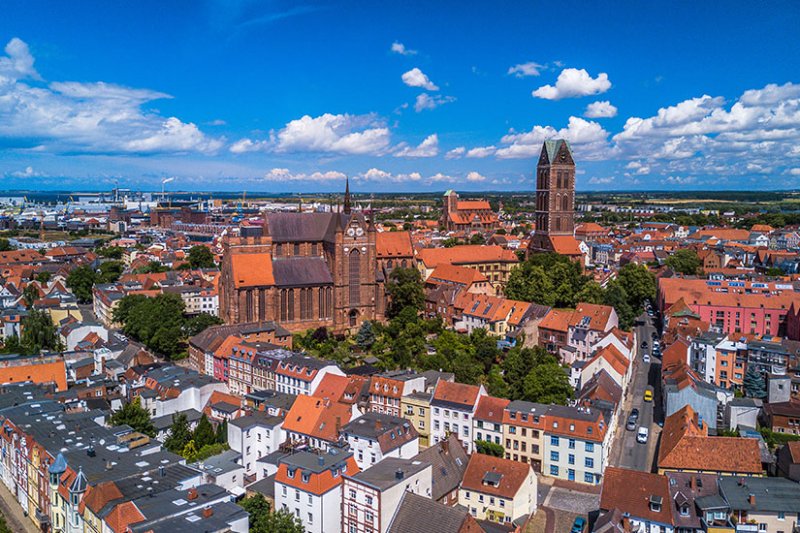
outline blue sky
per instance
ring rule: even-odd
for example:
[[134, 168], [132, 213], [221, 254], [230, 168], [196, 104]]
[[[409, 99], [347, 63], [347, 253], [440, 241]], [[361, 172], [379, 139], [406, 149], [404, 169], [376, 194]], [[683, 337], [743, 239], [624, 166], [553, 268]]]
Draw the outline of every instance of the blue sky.
[[309, 3], [249, 1], [121, 2], [0, 1], [0, 147], [0, 189], [98, 189], [121, 185], [157, 191], [166, 177], [170, 189], [289, 192], [341, 190], [344, 176], [350, 176], [354, 191], [529, 190], [541, 141], [552, 136], [571, 139], [578, 164], [578, 190], [781, 189], [800, 188], [800, 2], [325, 2]]

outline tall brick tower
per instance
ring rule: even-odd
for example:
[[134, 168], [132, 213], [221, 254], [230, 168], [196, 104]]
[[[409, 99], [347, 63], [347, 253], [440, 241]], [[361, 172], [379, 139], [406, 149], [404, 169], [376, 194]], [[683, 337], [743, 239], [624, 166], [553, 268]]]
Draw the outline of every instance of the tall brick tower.
[[[567, 140], [558, 139], [544, 141], [537, 167], [536, 208], [535, 222], [536, 228], [528, 252], [557, 252], [572, 256], [575, 252], [572, 245], [574, 238], [575, 165], [571, 149]], [[566, 250], [567, 243], [570, 250]]]

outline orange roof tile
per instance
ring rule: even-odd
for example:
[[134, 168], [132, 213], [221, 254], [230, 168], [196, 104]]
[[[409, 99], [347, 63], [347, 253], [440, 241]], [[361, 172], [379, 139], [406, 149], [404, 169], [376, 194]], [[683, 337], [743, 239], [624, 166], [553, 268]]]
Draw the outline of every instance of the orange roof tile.
[[312, 396], [319, 398], [328, 399], [334, 402], [338, 402], [341, 399], [349, 385], [350, 381], [347, 376], [341, 376], [336, 374], [328, 373], [323, 377]]
[[432, 282], [438, 281], [447, 282], [468, 286], [474, 283], [484, 282], [488, 281], [485, 275], [475, 268], [472, 268], [449, 264], [439, 264], [429, 276], [427, 281]]
[[410, 232], [406, 231], [399, 231], [395, 232], [381, 232], [376, 234], [376, 251], [378, 258], [405, 257], [413, 257], [413, 250]]
[[449, 248], [426, 248], [419, 250], [418, 255], [427, 268], [434, 268], [441, 264], [454, 264], [458, 265], [486, 263], [515, 263], [519, 262], [516, 254], [512, 251], [496, 245], [460, 245]]
[[33, 362], [26, 364], [4, 366], [0, 366], [0, 383], [19, 383], [29, 381], [39, 384], [46, 383], [55, 383], [57, 391], [61, 392], [67, 390], [67, 383], [65, 362], [62, 358], [51, 362]]
[[330, 401], [322, 398], [299, 395], [286, 416], [283, 427], [284, 431], [314, 437], [325, 441], [332, 442], [338, 440], [338, 429], [349, 421], [352, 413], [350, 405]]
[[488, 395], [480, 397], [473, 419], [499, 423], [503, 423], [503, 413], [505, 408], [511, 401], [507, 399], [494, 397]]
[[[529, 464], [479, 453], [472, 453], [461, 485], [463, 489], [481, 493], [494, 495], [504, 498], [513, 499], [522, 487], [528, 476], [532, 474], [532, 470]], [[499, 481], [496, 485], [484, 483], [485, 476], [491, 473], [500, 475]]]
[[601, 358], [605, 359], [614, 370], [619, 374], [624, 376], [626, 373], [630, 363], [626, 357], [613, 345], [609, 344], [599, 350], [586, 364], [587, 366], [598, 359]]
[[134, 503], [130, 501], [126, 501], [115, 506], [113, 510], [106, 516], [105, 521], [108, 526], [116, 533], [123, 533], [127, 531], [128, 526], [145, 520], [145, 516], [140, 512]]
[[578, 303], [575, 310], [570, 318], [569, 326], [576, 326], [581, 323], [585, 317], [589, 317], [588, 328], [594, 330], [605, 331], [611, 315], [614, 310], [613, 307], [604, 305], [585, 303]]
[[572, 315], [573, 311], [571, 310], [557, 309], [551, 309], [543, 318], [539, 325], [539, 329], [545, 329], [567, 333]]
[[251, 254], [235, 254], [231, 256], [232, 266], [232, 276], [234, 280], [234, 285], [236, 288], [249, 287], [270, 286], [275, 284], [275, 279], [273, 273], [272, 259], [270, 253], [253, 253]]
[[[332, 469], [327, 469], [319, 473], [315, 473], [311, 472], [307, 482], [303, 482], [299, 467], [291, 479], [288, 473], [289, 468], [287, 464], [281, 463], [276, 474], [275, 481], [290, 486], [298, 488], [305, 492], [309, 492], [318, 496], [325, 494], [335, 487], [342, 483], [342, 476], [338, 475], [334, 478]], [[360, 470], [352, 454], [346, 461], [346, 467], [347, 475], [351, 476], [357, 474]]]
[[459, 211], [480, 210], [492, 210], [489, 202], [485, 200], [459, 200], [457, 203], [457, 208]]
[[582, 253], [579, 247], [579, 241], [570, 235], [565, 235], [563, 236], [551, 236], [550, 240], [553, 251], [561, 255], [570, 256], [581, 256]]
[[461, 405], [467, 407], [473, 407], [478, 399], [480, 392], [480, 387], [472, 385], [439, 380], [434, 391], [433, 401], [441, 401]]
[[[669, 487], [669, 480], [666, 476], [645, 472], [608, 466], [605, 470], [600, 501], [600, 509], [608, 511], [619, 509], [632, 517], [664, 524], [673, 524], [671, 499]], [[651, 511], [650, 500], [653, 496], [661, 497], [662, 502], [661, 511]]]

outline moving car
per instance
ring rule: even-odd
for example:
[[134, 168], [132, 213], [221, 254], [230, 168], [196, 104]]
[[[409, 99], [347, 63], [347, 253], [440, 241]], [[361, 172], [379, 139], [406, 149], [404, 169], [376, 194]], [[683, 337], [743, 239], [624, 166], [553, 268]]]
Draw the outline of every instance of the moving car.
[[650, 363], [650, 355], [646, 353], [643, 356], [643, 362], [646, 363]]
[[571, 529], [570, 533], [583, 533], [586, 526], [586, 520], [582, 517], [578, 516], [575, 520]]
[[641, 348], [643, 349], [647, 349], [648, 348], [648, 344], [647, 341], [643, 341], [641, 344]]
[[652, 387], [648, 386], [645, 391], [644, 394], [644, 401], [648, 402], [652, 402], [653, 400], [653, 391]]
[[630, 431], [634, 431], [636, 429], [637, 423], [637, 419], [632, 416], [629, 416], [627, 420], [626, 426], [626, 430]]
[[633, 408], [630, 414], [630, 416], [634, 418], [636, 420], [638, 420], [640, 412], [639, 412], [638, 408]]
[[643, 444], [647, 442], [649, 434], [649, 432], [648, 428], [642, 427], [640, 427], [638, 431], [636, 439], [638, 443], [643, 443]]

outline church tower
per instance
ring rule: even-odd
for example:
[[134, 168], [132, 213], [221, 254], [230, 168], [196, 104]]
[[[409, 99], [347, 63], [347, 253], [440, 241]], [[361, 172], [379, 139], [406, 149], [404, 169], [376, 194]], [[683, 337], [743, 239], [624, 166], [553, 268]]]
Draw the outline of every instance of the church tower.
[[546, 140], [542, 148], [537, 168], [536, 179], [536, 212], [535, 219], [536, 227], [529, 251], [536, 252], [556, 251], [552, 237], [574, 237], [575, 167], [571, 148], [566, 140]]

